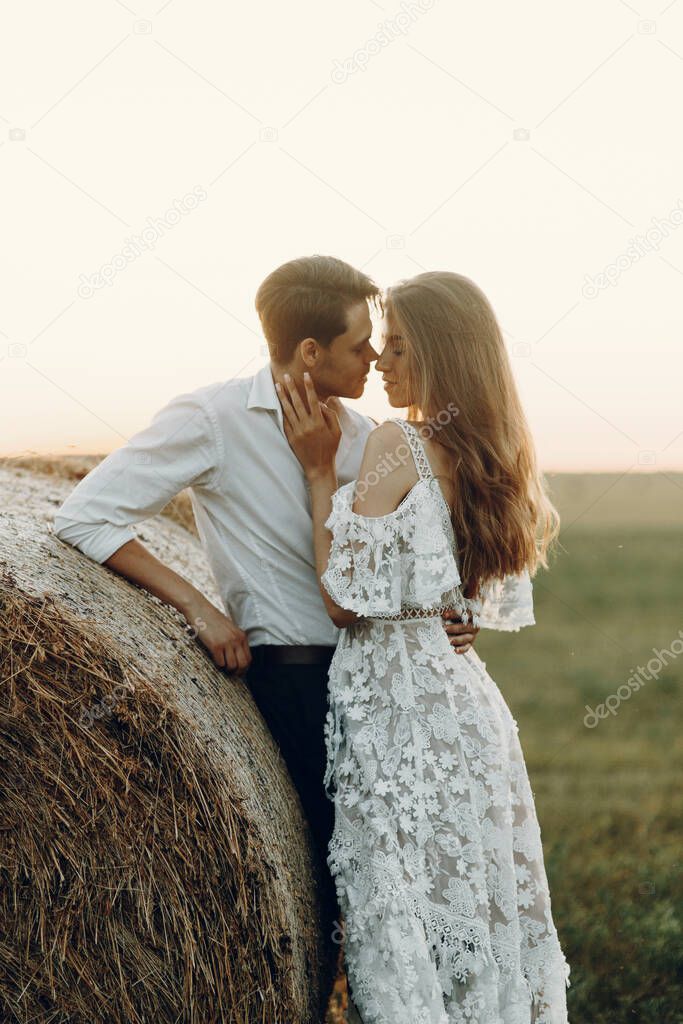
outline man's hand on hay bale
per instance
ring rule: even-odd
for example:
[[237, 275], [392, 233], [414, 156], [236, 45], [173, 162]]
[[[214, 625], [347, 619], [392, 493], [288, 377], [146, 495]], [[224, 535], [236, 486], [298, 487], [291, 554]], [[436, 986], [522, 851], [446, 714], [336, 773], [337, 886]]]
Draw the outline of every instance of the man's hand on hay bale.
[[242, 630], [226, 615], [200, 594], [193, 595], [181, 609], [192, 631], [192, 635], [197, 637], [208, 650], [217, 666], [239, 674], [247, 670], [252, 660], [246, 633]]
[[103, 563], [110, 569], [175, 607], [186, 618], [191, 636], [199, 639], [209, 652], [217, 666], [234, 673], [242, 673], [250, 666], [251, 657], [246, 635], [233, 621], [213, 604], [188, 580], [167, 566], [136, 538], [123, 544]]

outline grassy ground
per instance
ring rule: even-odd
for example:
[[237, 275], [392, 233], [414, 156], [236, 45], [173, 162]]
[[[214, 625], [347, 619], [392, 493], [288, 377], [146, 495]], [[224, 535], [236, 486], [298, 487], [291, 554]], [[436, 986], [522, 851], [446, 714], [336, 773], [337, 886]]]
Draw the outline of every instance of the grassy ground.
[[[683, 542], [683, 483], [682, 479], [565, 477], [555, 481], [555, 494], [566, 524], [561, 549], [550, 570], [535, 580], [537, 627], [512, 635], [482, 633], [477, 647], [517, 719], [542, 831], [555, 920], [573, 975], [568, 997], [571, 1024], [680, 1024], [683, 1020], [683, 893], [681, 831], [683, 819], [681, 699], [683, 692], [683, 654], [623, 701], [593, 728], [585, 727], [586, 705], [594, 709], [627, 682], [632, 673], [683, 634]], [[603, 500], [598, 496], [608, 484], [612, 488]]]

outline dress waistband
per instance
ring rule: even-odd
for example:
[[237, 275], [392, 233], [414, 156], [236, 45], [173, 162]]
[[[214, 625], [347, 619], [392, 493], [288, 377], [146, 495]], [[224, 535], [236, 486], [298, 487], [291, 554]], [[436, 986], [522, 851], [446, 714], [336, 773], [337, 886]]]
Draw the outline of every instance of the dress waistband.
[[410, 607], [402, 608], [400, 612], [393, 615], [377, 615], [369, 617], [370, 618], [382, 621], [400, 621], [406, 619], [414, 619], [441, 616], [445, 611], [452, 610], [457, 610], [451, 604], [433, 609], [412, 608]]

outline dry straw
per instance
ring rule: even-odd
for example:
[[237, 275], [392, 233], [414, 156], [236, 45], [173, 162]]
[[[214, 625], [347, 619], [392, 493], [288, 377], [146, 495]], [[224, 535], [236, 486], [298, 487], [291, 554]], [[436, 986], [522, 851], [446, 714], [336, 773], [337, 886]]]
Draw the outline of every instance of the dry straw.
[[[308, 838], [297, 798], [275, 747], [242, 681], [219, 672], [173, 610], [50, 536], [49, 517], [73, 484], [23, 469], [0, 467], [0, 737], [0, 1019], [45, 1024], [181, 1024], [304, 1024], [320, 1020], [320, 981], [323, 955]], [[140, 531], [149, 547], [216, 599], [198, 544], [178, 524], [156, 518]]]

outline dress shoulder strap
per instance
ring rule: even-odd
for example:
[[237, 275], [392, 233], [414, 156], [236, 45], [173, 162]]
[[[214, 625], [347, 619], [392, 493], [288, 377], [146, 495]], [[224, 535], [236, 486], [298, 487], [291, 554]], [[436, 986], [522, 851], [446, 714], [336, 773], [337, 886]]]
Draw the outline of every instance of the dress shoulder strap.
[[395, 418], [391, 421], [396, 423], [400, 426], [406, 437], [411, 450], [420, 479], [432, 479], [434, 475], [431, 468], [422, 439], [417, 428], [413, 425], [400, 418]]

